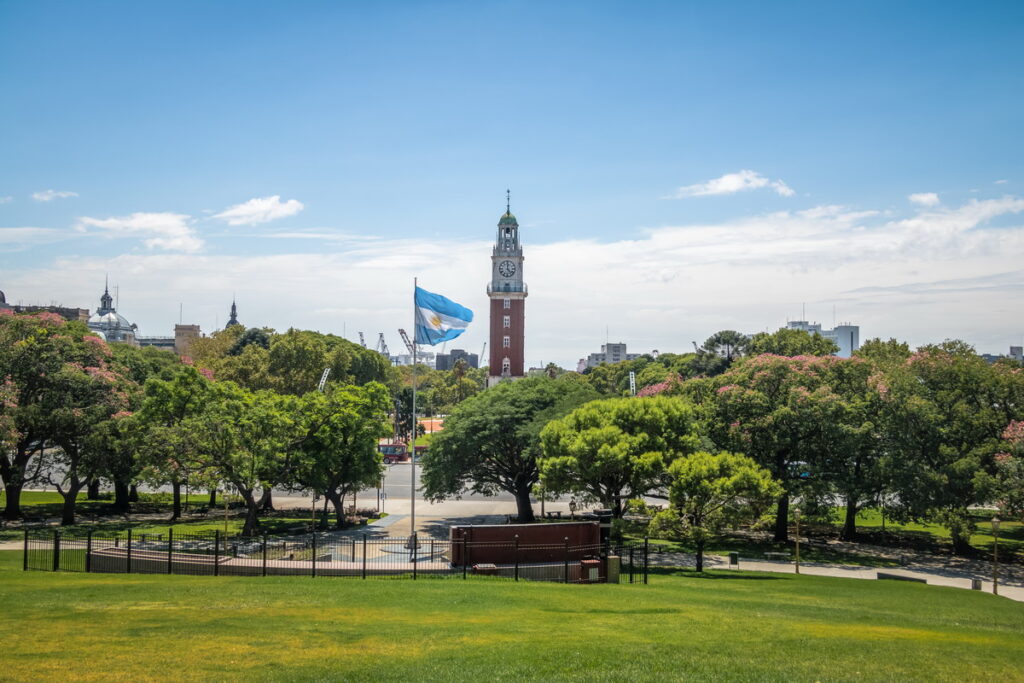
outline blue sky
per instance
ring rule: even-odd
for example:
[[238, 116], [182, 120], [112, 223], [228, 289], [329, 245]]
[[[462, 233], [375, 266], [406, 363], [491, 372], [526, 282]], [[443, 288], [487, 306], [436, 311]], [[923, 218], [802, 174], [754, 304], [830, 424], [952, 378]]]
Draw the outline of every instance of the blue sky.
[[[490, 238], [509, 186], [527, 250], [528, 363], [574, 362], [611, 336], [638, 350], [680, 350], [724, 327], [753, 331], [781, 325], [807, 305], [809, 317], [831, 325], [833, 312], [862, 326], [862, 336], [900, 337], [916, 344], [961, 336], [985, 351], [1004, 351], [1024, 334], [1022, 123], [1024, 4], [1018, 3], [313, 3], [0, 2], [0, 255], [0, 285], [10, 300], [96, 307], [104, 273], [120, 286], [121, 310], [147, 334], [166, 334], [179, 314], [209, 331], [224, 323], [233, 292], [244, 323], [387, 335], [397, 347], [396, 327], [408, 325], [412, 277], [484, 313]], [[474, 351], [486, 335], [482, 324], [464, 337]]]

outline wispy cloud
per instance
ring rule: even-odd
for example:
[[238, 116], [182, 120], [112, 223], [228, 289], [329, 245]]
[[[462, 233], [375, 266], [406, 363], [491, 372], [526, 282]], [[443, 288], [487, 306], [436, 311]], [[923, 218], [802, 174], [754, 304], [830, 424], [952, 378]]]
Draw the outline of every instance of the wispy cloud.
[[908, 200], [913, 203], [922, 206], [934, 206], [940, 204], [940, 199], [937, 193], [932, 192], [930, 193], [915, 193], [908, 195]]
[[1007, 184], [1009, 180], [1005, 179], [995, 180], [994, 184]]
[[189, 215], [164, 212], [162, 213], [134, 213], [128, 216], [100, 219], [88, 217], [79, 218], [76, 229], [83, 231], [93, 228], [101, 229], [111, 236], [125, 237], [134, 236], [143, 237], [146, 247], [172, 251], [195, 252], [202, 248], [203, 243], [189, 223]]
[[753, 170], [745, 169], [738, 172], [726, 174], [703, 183], [680, 187], [666, 198], [676, 199], [688, 197], [725, 195], [765, 188], [770, 188], [781, 196], [790, 197], [796, 192], [781, 180], [772, 180]]
[[0, 197], [0, 204], [5, 204], [10, 202], [14, 200], [12, 196], [2, 196], [4, 197]]
[[243, 203], [232, 206], [214, 216], [225, 221], [230, 225], [253, 225], [267, 222], [277, 219], [294, 215], [303, 210], [304, 206], [299, 200], [292, 199], [282, 202], [279, 194], [274, 196], [251, 199]]
[[49, 228], [35, 227], [0, 227], [0, 245], [6, 251], [19, 251], [36, 245], [56, 242], [69, 236], [67, 231]]
[[34, 200], [42, 202], [48, 202], [57, 199], [70, 198], [79, 196], [78, 193], [70, 191], [58, 191], [51, 189], [35, 192], [31, 196]]

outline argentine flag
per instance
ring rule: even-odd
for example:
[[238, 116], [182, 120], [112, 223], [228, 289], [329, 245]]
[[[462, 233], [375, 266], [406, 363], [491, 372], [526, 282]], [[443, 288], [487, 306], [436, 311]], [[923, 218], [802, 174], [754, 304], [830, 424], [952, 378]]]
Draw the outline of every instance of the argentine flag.
[[443, 296], [429, 292], [417, 286], [415, 290], [415, 344], [435, 345], [455, 338], [464, 332], [469, 323], [473, 320], [473, 312]]

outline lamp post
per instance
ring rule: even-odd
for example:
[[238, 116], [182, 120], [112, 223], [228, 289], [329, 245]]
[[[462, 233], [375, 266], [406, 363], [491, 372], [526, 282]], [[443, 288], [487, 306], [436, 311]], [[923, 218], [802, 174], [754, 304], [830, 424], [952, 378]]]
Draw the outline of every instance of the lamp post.
[[998, 556], [998, 535], [1000, 523], [998, 516], [994, 516], [991, 521], [994, 539], [993, 550], [993, 594], [998, 596], [999, 563]]
[[795, 573], [800, 574], [800, 509], [801, 508], [797, 507], [794, 510], [794, 514], [796, 530], [795, 547]]

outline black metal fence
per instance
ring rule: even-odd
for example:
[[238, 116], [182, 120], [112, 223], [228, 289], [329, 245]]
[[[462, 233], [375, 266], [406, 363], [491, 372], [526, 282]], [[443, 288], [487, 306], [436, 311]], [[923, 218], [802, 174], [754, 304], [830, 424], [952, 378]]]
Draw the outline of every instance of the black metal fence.
[[[607, 545], [532, 544], [454, 541], [425, 537], [401, 538], [397, 537], [341, 536], [314, 533], [284, 538], [227, 536], [218, 532], [198, 534], [177, 533], [172, 529], [165, 534], [123, 534], [44, 532], [24, 532], [24, 570], [46, 571], [154, 574], [249, 576], [286, 575], [401, 578], [495, 576], [509, 579], [574, 583], [623, 582], [648, 583], [648, 547], [647, 542], [617, 546]], [[501, 563], [489, 561], [495, 557], [503, 558]]]

